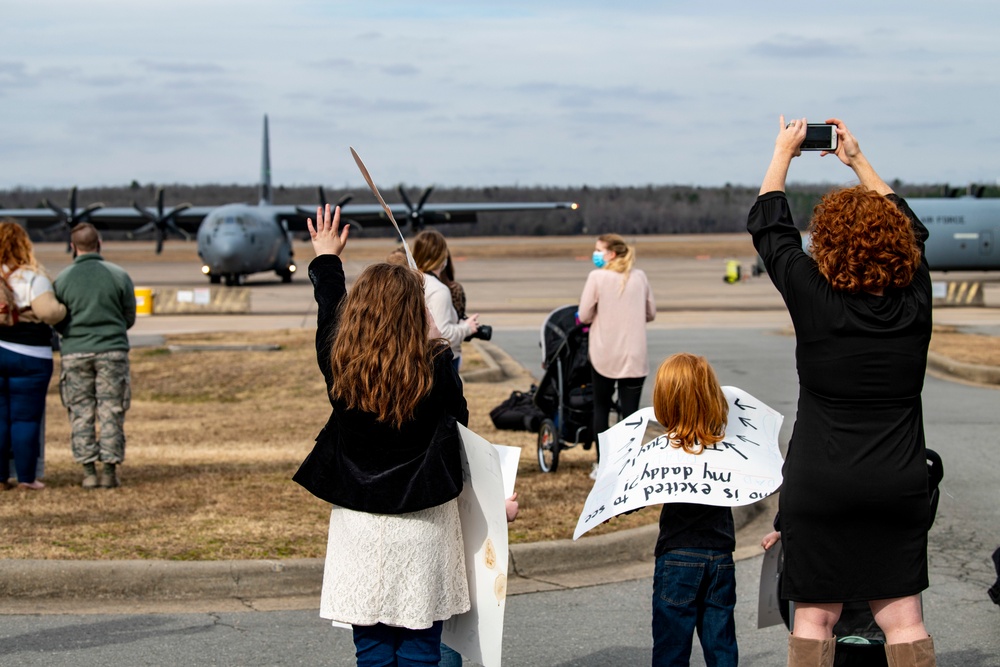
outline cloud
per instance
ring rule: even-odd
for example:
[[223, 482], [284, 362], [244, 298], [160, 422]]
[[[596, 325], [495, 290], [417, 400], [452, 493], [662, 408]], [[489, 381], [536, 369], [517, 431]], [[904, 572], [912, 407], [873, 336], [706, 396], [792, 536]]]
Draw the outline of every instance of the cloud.
[[308, 62], [306, 64], [307, 67], [322, 69], [354, 69], [357, 65], [353, 60], [346, 58], [330, 58], [324, 60]]
[[27, 87], [35, 84], [28, 74], [26, 65], [22, 62], [0, 61], [0, 94], [6, 88]]
[[672, 91], [660, 89], [645, 89], [638, 86], [593, 86], [571, 85], [549, 82], [530, 82], [515, 86], [509, 89], [517, 93], [532, 95], [550, 95], [556, 98], [557, 105], [563, 107], [591, 106], [597, 102], [612, 103], [625, 101], [655, 104], [670, 103], [682, 100], [683, 96]]
[[225, 68], [213, 63], [193, 63], [158, 61], [154, 61], [145, 59], [141, 59], [135, 62], [139, 66], [148, 71], [175, 74], [216, 74], [225, 72]]
[[349, 110], [361, 112], [365, 114], [381, 112], [392, 113], [411, 113], [431, 110], [435, 107], [427, 102], [410, 99], [389, 99], [385, 98], [371, 99], [365, 99], [347, 96], [339, 96], [325, 99], [324, 104]]
[[392, 76], [412, 76], [420, 73], [420, 70], [414, 66], [407, 64], [396, 64], [392, 65], [384, 66], [380, 69], [383, 73]]
[[751, 53], [768, 58], [786, 59], [845, 57], [854, 57], [861, 55], [852, 47], [815, 38], [804, 38], [799, 36], [784, 34], [780, 34], [766, 41], [760, 42], [750, 47]]

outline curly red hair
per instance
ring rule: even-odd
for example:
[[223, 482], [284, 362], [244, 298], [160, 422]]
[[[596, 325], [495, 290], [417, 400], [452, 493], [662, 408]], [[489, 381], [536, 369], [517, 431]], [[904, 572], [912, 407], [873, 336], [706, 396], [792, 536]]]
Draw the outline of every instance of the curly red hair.
[[853, 293], [864, 292], [878, 292], [886, 288], [902, 288], [909, 285], [921, 261], [920, 250], [910, 221], [891, 200], [861, 185], [828, 193], [815, 208], [810, 226], [811, 238], [811, 253], [820, 271], [835, 290]]

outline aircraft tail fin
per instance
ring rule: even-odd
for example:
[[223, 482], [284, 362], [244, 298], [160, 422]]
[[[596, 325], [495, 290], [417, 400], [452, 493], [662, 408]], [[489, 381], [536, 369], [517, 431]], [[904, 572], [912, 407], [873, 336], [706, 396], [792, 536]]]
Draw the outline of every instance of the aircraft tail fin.
[[269, 150], [268, 118], [265, 113], [263, 128], [263, 143], [261, 165], [260, 196], [259, 205], [263, 206], [272, 204], [272, 189]]

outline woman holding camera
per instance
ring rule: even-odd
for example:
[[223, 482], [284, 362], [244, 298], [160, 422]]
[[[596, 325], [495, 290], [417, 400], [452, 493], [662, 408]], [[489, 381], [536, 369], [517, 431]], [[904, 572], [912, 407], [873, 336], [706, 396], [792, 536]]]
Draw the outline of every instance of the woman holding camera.
[[593, 418], [594, 437], [608, 429], [612, 395], [617, 387], [620, 416], [624, 417], [638, 410], [644, 380], [649, 371], [645, 324], [655, 318], [656, 309], [651, 288], [644, 271], [634, 268], [635, 252], [619, 234], [603, 234], [596, 240], [593, 261], [596, 268], [588, 276], [579, 302], [579, 318], [582, 323], [590, 324], [588, 353], [592, 368], [594, 413]]
[[415, 237], [413, 248], [413, 256], [419, 270], [425, 274], [424, 287], [426, 304], [442, 337], [449, 342], [453, 355], [456, 370], [460, 368], [461, 356], [461, 345], [464, 339], [476, 333], [478, 329], [478, 314], [473, 314], [464, 319], [460, 319], [452, 300], [452, 293], [444, 278], [450, 258], [447, 243], [443, 235], [435, 230], [423, 230]]
[[930, 519], [921, 398], [931, 326], [931, 281], [923, 250], [927, 230], [908, 207], [875, 172], [843, 122], [830, 118], [840, 141], [833, 154], [854, 171], [861, 185], [828, 193], [816, 208], [811, 223], [811, 257], [803, 251], [801, 236], [793, 224], [784, 190], [788, 169], [806, 134], [805, 119], [785, 124], [782, 117], [774, 152], [757, 201], [749, 213], [748, 229], [770, 277], [785, 300], [795, 328], [799, 399], [796, 420], [783, 471], [784, 481], [779, 500], [785, 558], [781, 593], [796, 604], [788, 652], [788, 665], [833, 665], [835, 642], [832, 632], [845, 602], [867, 601], [886, 638], [886, 653], [889, 666], [925, 667], [935, 664], [934, 649], [923, 622], [919, 593], [928, 586], [927, 535]]

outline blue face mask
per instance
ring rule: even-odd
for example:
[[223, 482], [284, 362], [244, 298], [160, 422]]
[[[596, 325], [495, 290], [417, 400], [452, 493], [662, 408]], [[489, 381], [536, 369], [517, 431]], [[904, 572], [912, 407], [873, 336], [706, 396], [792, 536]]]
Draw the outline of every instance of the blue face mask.
[[595, 267], [599, 269], [604, 267], [606, 265], [606, 261], [604, 257], [604, 253], [601, 251], [595, 250], [592, 256], [592, 260]]

